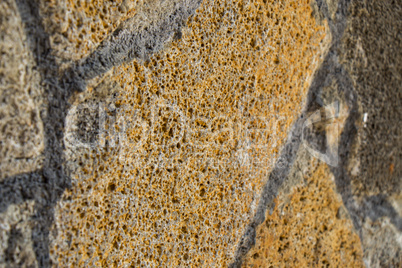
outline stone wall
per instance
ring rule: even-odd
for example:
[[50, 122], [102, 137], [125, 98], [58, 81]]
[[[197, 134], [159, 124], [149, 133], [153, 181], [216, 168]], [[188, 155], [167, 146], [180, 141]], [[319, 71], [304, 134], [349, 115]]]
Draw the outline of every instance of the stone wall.
[[402, 120], [401, 95], [401, 48], [402, 6], [395, 1], [304, 0], [300, 1], [226, 1], [171, 0], [157, 1], [51, 1], [3, 0], [0, 5], [1, 49], [0, 87], [1, 95], [0, 120], [0, 267], [90, 266], [95, 267], [225, 267], [334, 266], [399, 267], [402, 263], [401, 249], [402, 213], [401, 185], [402, 133], [398, 123]]

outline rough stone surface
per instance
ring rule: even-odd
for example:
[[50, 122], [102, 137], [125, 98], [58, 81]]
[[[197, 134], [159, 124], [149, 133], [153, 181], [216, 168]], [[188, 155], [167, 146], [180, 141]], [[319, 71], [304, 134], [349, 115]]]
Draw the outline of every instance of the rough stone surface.
[[34, 205], [31, 200], [20, 205], [12, 205], [8, 207], [7, 211], [1, 214], [0, 229], [0, 237], [1, 241], [0, 248], [2, 254], [0, 258], [0, 267], [38, 267], [35, 254], [33, 250], [31, 235], [31, 218], [34, 212]]
[[[398, 102], [400, 93], [399, 86], [393, 83], [401, 81], [398, 72], [399, 65], [392, 62], [400, 56], [396, 51], [393, 59], [381, 56], [384, 50], [391, 51], [400, 47], [400, 40], [396, 34], [401, 21], [398, 13], [401, 9], [400, 5], [392, 0], [376, 4], [358, 3], [346, 1], [317, 1], [318, 8], [328, 21], [332, 36], [332, 44], [326, 58], [316, 74], [311, 86], [309, 99], [306, 109], [306, 115], [310, 115], [317, 109], [326, 105], [335, 99], [343, 103], [348, 115], [347, 119], [337, 122], [344, 126], [339, 137], [332, 129], [318, 127], [309, 142], [316, 149], [322, 151], [331, 147], [331, 141], [338, 136], [337, 152], [339, 163], [330, 168], [335, 177], [336, 188], [341, 197], [356, 230], [362, 242], [364, 265], [371, 267], [398, 267], [402, 264], [400, 237], [401, 233], [400, 195], [401, 189], [399, 175], [394, 175], [394, 165], [400, 165], [400, 157], [393, 161], [392, 155], [399, 153], [400, 137], [398, 125], [401, 109], [397, 104], [388, 106], [386, 99], [391, 103]], [[245, 253], [255, 244], [256, 226], [262, 223], [262, 213], [272, 205], [272, 192], [277, 193], [278, 185], [287, 184], [289, 178], [278, 180], [278, 176], [272, 172], [266, 186], [268, 195], [263, 195], [256, 216], [243, 238], [244, 246], [238, 253], [238, 258], [233, 266], [240, 266]], [[365, 46], [370, 47], [370, 54], [365, 56], [361, 46], [357, 47], [351, 40], [356, 40], [367, 38], [372, 41]], [[375, 120], [368, 127], [366, 113], [362, 111], [362, 107], [372, 111], [380, 121]], [[290, 159], [295, 150], [289, 149], [290, 154], [283, 149], [284, 159]], [[379, 93], [385, 99], [381, 104], [377, 97]], [[299, 131], [297, 123], [293, 133], [297, 136]], [[388, 156], [387, 160], [380, 160], [382, 153]], [[288, 142], [288, 146], [295, 148], [293, 140]], [[364, 168], [360, 166], [362, 160], [366, 162]], [[378, 44], [378, 49], [374, 51], [373, 44]], [[389, 141], [390, 146], [380, 146]], [[371, 66], [367, 65], [369, 61], [367, 57], [371, 58]], [[387, 30], [382, 30], [383, 25], [387, 25]], [[284, 178], [283, 173], [279, 167], [278, 171]], [[377, 21], [385, 21], [380, 26]], [[370, 151], [378, 147], [378, 152]], [[367, 186], [363, 186], [363, 181], [367, 181]], [[388, 76], [387, 81], [381, 79]], [[366, 173], [360, 172], [361, 167]], [[376, 133], [383, 133], [381, 137]]]
[[401, 127], [401, 49], [402, 7], [398, 1], [311, 0], [299, 1], [202, 1], [180, 0], [150, 1], [83, 1], [3, 0], [0, 4], [0, 263], [1, 267], [99, 266], [116, 267], [272, 267], [289, 265], [334, 266], [399, 267], [402, 263]]
[[[353, 230], [353, 225], [342, 203], [341, 197], [337, 194], [333, 176], [329, 171], [325, 164], [315, 164], [305, 150], [300, 155], [304, 156], [297, 159], [288, 178], [289, 182], [286, 186], [288, 191], [282, 190], [275, 202], [275, 207], [266, 211], [266, 220], [256, 229], [256, 244], [248, 253], [242, 267], [276, 267], [286, 265], [292, 266], [313, 267], [317, 266], [342, 267], [350, 266], [355, 267], [363, 267], [362, 250], [358, 235]], [[302, 173], [305, 165], [310, 166], [306, 173]]]
[[345, 164], [345, 175], [349, 177], [350, 183], [350, 189], [360, 206], [365, 218], [360, 217], [361, 228], [365, 261], [368, 266], [379, 267], [398, 267], [402, 264], [401, 243], [402, 220], [401, 215], [402, 163], [402, 130], [399, 126], [402, 119], [401, 98], [402, 100], [401, 81], [402, 67], [401, 34], [399, 30], [402, 26], [402, 7], [400, 3], [393, 1], [383, 1], [381, 2], [361, 2], [351, 3], [349, 9], [350, 16], [340, 48], [340, 61], [348, 72], [354, 89], [356, 93], [358, 112], [355, 116], [354, 128], [357, 133], [354, 139], [355, 144], [350, 146], [348, 160]]
[[39, 168], [41, 164], [41, 157], [44, 147], [44, 134], [43, 125], [40, 115], [40, 107], [43, 97], [43, 91], [39, 85], [40, 77], [38, 73], [35, 69], [35, 64], [33, 56], [28, 46], [24, 29], [17, 7], [14, 1], [2, 1], [0, 4], [0, 53], [1, 57], [0, 68], [0, 171], [0, 180], [20, 173], [32, 171]]
[[[105, 79], [112, 81], [107, 87], [113, 87], [115, 97], [103, 102], [109, 116], [105, 128], [114, 129], [121, 115], [127, 124], [125, 131], [128, 143], [125, 147], [113, 145], [117, 135], [110, 130], [105, 138], [105, 147], [86, 151], [77, 162], [74, 143], [67, 147], [68, 161], [83, 164], [71, 174], [73, 187], [66, 192], [56, 211], [58, 236], [54, 239], [53, 250], [54, 262], [107, 266], [128, 264], [158, 266], [227, 266], [233, 260], [237, 244], [253, 213], [263, 185], [291, 126], [301, 110], [314, 69], [318, 66], [326, 47], [325, 24], [319, 25], [311, 15], [310, 1], [276, 2], [242, 4], [229, 1], [217, 1], [213, 4], [203, 3], [182, 29], [181, 36], [164, 49], [158, 47], [177, 30], [180, 20], [170, 15], [165, 20], [157, 17], [144, 26], [138, 23], [123, 29], [104, 44], [81, 65], [96, 71], [97, 62], [103, 62], [102, 67], [118, 64]], [[183, 2], [170, 12], [160, 14], [182, 12], [185, 19], [195, 4]], [[91, 97], [104, 89], [105, 85], [95, 86], [87, 96]], [[136, 57], [135, 61], [119, 65], [131, 57]], [[111, 55], [117, 45], [123, 50]], [[136, 47], [145, 42], [144, 52]], [[145, 56], [160, 49], [147, 60]], [[294, 23], [286, 23], [292, 14]], [[152, 28], [143, 34], [143, 27]], [[288, 69], [290, 63], [296, 64], [294, 68]], [[85, 103], [97, 103], [86, 98]], [[130, 41], [127, 51], [125, 39]], [[135, 15], [129, 22], [138, 19]]]
[[78, 60], [88, 55], [106, 38], [118, 27], [121, 22], [128, 18], [133, 16], [142, 5], [144, 1], [117, 0], [117, 1], [106, 0], [84, 1], [52, 0], [42, 0], [37, 3], [45, 30], [49, 36], [49, 42], [52, 49], [52, 53], [57, 56], [61, 62], [65, 62], [69, 60]]

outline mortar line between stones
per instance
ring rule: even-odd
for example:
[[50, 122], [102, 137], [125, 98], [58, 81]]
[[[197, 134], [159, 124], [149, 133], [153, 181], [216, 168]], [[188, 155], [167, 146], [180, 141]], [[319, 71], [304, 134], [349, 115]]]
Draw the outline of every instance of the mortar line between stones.
[[[346, 165], [348, 158], [350, 147], [357, 133], [355, 123], [359, 116], [357, 104], [357, 96], [354, 90], [352, 82], [344, 67], [339, 63], [337, 51], [346, 26], [348, 13], [347, 9], [350, 3], [350, 0], [342, 0], [338, 2], [337, 14], [339, 15], [335, 23], [329, 15], [328, 7], [325, 1], [321, 0], [316, 0], [321, 12], [328, 22], [333, 40], [331, 47], [324, 61], [316, 73], [309, 90], [306, 108], [291, 130], [286, 143], [277, 162], [264, 187], [261, 195], [256, 214], [251, 222], [247, 227], [238, 245], [234, 261], [229, 267], [241, 267], [244, 257], [255, 244], [256, 229], [265, 219], [265, 214], [268, 209], [274, 206], [273, 201], [277, 194], [280, 187], [286, 180], [297, 153], [301, 141], [300, 140], [304, 118], [308, 113], [313, 111], [318, 108], [315, 102], [322, 84], [326, 77], [333, 76], [339, 84], [338, 91], [344, 94], [346, 101], [351, 108], [339, 141], [339, 154], [341, 162], [338, 167], [330, 167], [330, 171], [334, 174], [337, 191], [341, 196], [343, 202], [349, 213], [355, 229], [358, 233], [361, 240], [363, 242], [362, 225], [365, 218], [370, 217], [373, 221], [382, 216], [388, 216], [392, 224], [400, 231], [402, 231], [402, 220], [396, 211], [383, 195], [369, 196], [360, 205], [355, 201], [351, 189], [351, 181], [346, 171]], [[286, 170], [283, 169], [283, 158], [290, 162], [285, 163]], [[299, 138], [296, 142], [293, 138]]]
[[[237, 247], [234, 260], [229, 266], [231, 268], [240, 268], [242, 264], [244, 257], [255, 244], [256, 229], [265, 219], [265, 214], [268, 208], [274, 207], [273, 201], [277, 195], [280, 187], [286, 180], [292, 165], [295, 160], [297, 152], [300, 146], [303, 123], [306, 116], [318, 106], [315, 100], [325, 78], [333, 73], [335, 66], [330, 63], [336, 55], [336, 51], [339, 41], [339, 36], [340, 28], [344, 25], [335, 25], [329, 15], [327, 6], [325, 1], [317, 0], [316, 2], [319, 7], [319, 10], [327, 20], [330, 28], [333, 39], [332, 44], [322, 64], [315, 74], [308, 93], [307, 102], [305, 109], [289, 133], [287, 141], [263, 189], [261, 195], [256, 214], [251, 222], [247, 227]], [[338, 9], [346, 10], [345, 1], [340, 1]], [[344, 16], [346, 16], [346, 12], [342, 12]]]
[[[132, 60], [136, 57], [145, 60], [152, 54], [159, 51], [155, 48], [162, 48], [155, 45], [147, 48], [146, 54], [135, 54], [135, 46], [130, 46], [130, 41], [135, 41], [141, 45], [145, 40], [135, 40], [135, 37], [142, 36], [147, 33], [147, 28], [140, 34], [133, 32], [128, 35], [122, 35], [119, 42], [110, 42], [109, 47], [102, 45], [90, 56], [80, 63], [72, 66], [79, 68], [67, 70], [60, 78], [59, 73], [59, 67], [51, 54], [49, 38], [40, 19], [39, 4], [37, 0], [15, 0], [22, 20], [30, 49], [35, 57], [36, 65], [41, 76], [41, 81], [46, 91], [45, 95], [48, 101], [47, 110], [42, 118], [45, 128], [45, 161], [42, 169], [28, 173], [20, 174], [3, 179], [0, 183], [0, 213], [5, 212], [11, 204], [20, 204], [29, 200], [35, 200], [32, 233], [33, 248], [39, 267], [50, 267], [49, 238], [50, 227], [54, 220], [54, 207], [66, 188], [71, 187], [71, 179], [63, 169], [63, 135], [64, 123], [69, 106], [68, 99], [75, 92], [85, 90], [85, 80], [99, 76], [111, 68], [124, 62]], [[151, 32], [151, 37], [155, 37], [159, 33], [163, 46], [173, 34], [174, 37], [183, 25], [183, 13], [186, 21], [200, 4], [200, 0], [187, 2], [188, 9], [178, 8], [156, 27], [156, 31]], [[107, 62], [108, 56], [112, 59], [106, 69], [96, 70], [96, 66], [101, 65], [102, 60]], [[117, 50], [122, 49], [127, 54], [117, 59], [110, 55]], [[87, 70], [95, 69], [95, 75], [88, 76]], [[174, 21], [169, 25], [174, 27], [166, 27], [166, 21], [170, 19]], [[109, 41], [117, 31], [109, 35]], [[13, 243], [7, 245], [13, 248]], [[92, 59], [94, 56], [98, 61]], [[122, 44], [122, 48], [117, 47]]]
[[[61, 117], [63, 122], [52, 122], [52, 120], [44, 120], [46, 140], [46, 161], [43, 169], [33, 172], [19, 175], [4, 179], [0, 184], [0, 193], [2, 197], [0, 201], [0, 212], [4, 212], [9, 205], [21, 203], [28, 200], [35, 200], [36, 213], [36, 231], [31, 234], [34, 242], [34, 249], [38, 263], [41, 267], [50, 266], [49, 259], [49, 227], [53, 219], [53, 208], [63, 192], [70, 184], [70, 178], [62, 171], [63, 147], [61, 142], [63, 134], [56, 130], [64, 124], [64, 120], [68, 106], [68, 98], [74, 90], [84, 90], [86, 81], [104, 73], [112, 67], [135, 58], [146, 60], [161, 47], [156, 44], [151, 44], [143, 50], [135, 51], [135, 47], [141, 47], [145, 41], [137, 38], [147, 32], [147, 30], [141, 33], [124, 31], [112, 33], [109, 37], [111, 41], [114, 33], [121, 38], [119, 42], [107, 41], [88, 57], [73, 66], [64, 78], [60, 79], [57, 74], [58, 66], [52, 58], [49, 53], [39, 54], [41, 46], [48, 47], [48, 37], [39, 18], [38, 5], [37, 1], [21, 0], [16, 0], [25, 28], [29, 41], [34, 43], [32, 51], [36, 57], [38, 67], [42, 76], [42, 80], [47, 86], [51, 104], [61, 104], [60, 108], [49, 107], [48, 113], [54, 112]], [[337, 61], [337, 49], [344, 30], [346, 26], [347, 8], [350, 1], [346, 0], [340, 0], [337, 11], [340, 15], [335, 22], [329, 17], [327, 4], [322, 0], [317, 0], [321, 11], [328, 21], [334, 41], [322, 65], [316, 74], [309, 91], [306, 109], [293, 126], [279, 159], [285, 162], [277, 162], [262, 192], [256, 214], [243, 235], [237, 249], [234, 262], [229, 267], [240, 267], [243, 258], [255, 242], [255, 229], [265, 220], [265, 213], [276, 196], [281, 185], [285, 182], [296, 156], [299, 146], [304, 117], [314, 108], [315, 95], [321, 87], [320, 79], [333, 74], [340, 85], [339, 90], [343, 92], [352, 108], [341, 137], [340, 145], [341, 159], [341, 166], [337, 168], [330, 168], [336, 179], [337, 190], [341, 195], [344, 203], [350, 214], [356, 229], [360, 231], [362, 223], [359, 218], [369, 217], [375, 219], [379, 213], [390, 217], [392, 222], [398, 229], [402, 231], [402, 221], [394, 209], [387, 201], [385, 197], [380, 195], [367, 198], [360, 207], [354, 200], [350, 187], [350, 181], [345, 168], [350, 145], [356, 134], [354, 123], [358, 117], [356, 94], [346, 71]], [[173, 13], [176, 19], [171, 22], [171, 27], [164, 28], [166, 20], [155, 27], [149, 38], [157, 36], [159, 32], [165, 33], [159, 37], [163, 45], [179, 31], [183, 22], [179, 17], [184, 13], [188, 15], [186, 19], [194, 12], [202, 1], [196, 0], [188, 10], [177, 9]], [[32, 32], [28, 25], [31, 19], [41, 29]], [[50, 75], [43, 72], [50, 66], [57, 68]], [[379, 211], [373, 216], [365, 212], [364, 208], [371, 211]], [[115, 48], [120, 51], [118, 57], [111, 55]], [[50, 86], [46, 80], [52, 81], [61, 87]], [[51, 201], [47, 204], [43, 202], [43, 195]], [[129, 46], [133, 41], [136, 46]], [[39, 223], [46, 223], [44, 228]]]

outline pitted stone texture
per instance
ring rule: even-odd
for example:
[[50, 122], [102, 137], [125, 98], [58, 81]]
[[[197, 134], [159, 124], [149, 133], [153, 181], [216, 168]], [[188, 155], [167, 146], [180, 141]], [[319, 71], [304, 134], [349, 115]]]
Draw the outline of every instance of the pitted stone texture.
[[362, 195], [371, 195], [400, 193], [402, 188], [402, 129], [399, 125], [402, 120], [402, 110], [400, 106], [401, 94], [402, 52], [401, 37], [398, 29], [402, 28], [402, 5], [396, 1], [381, 1], [383, 2], [363, 3], [356, 2], [350, 5], [350, 17], [341, 48], [345, 53], [341, 54], [342, 63], [346, 66], [358, 95], [360, 118], [356, 123], [359, 142], [356, 157], [359, 163], [359, 172], [353, 178], [353, 182], [356, 192]]
[[38, 73], [34, 70], [35, 64], [32, 54], [29, 50], [21, 19], [18, 11], [15, 2], [10, 0], [6, 0], [0, 2], [0, 53], [1, 57], [0, 66], [0, 180], [20, 173], [31, 172], [41, 167], [41, 154], [44, 148], [44, 137], [43, 124], [40, 115], [40, 106], [42, 102], [43, 93], [39, 84], [40, 78]]
[[128, 63], [135, 59], [139, 59], [143, 61], [149, 61], [151, 55], [155, 54], [169, 44], [174, 40], [180, 39], [181, 33], [181, 29], [185, 24], [188, 18], [192, 15], [199, 6], [201, 2], [200, 0], [182, 1], [184, 0], [168, 0], [170, 1], [152, 2], [147, 2], [147, 4], [138, 10], [137, 14], [132, 18], [125, 21], [106, 39], [102, 43], [96, 50], [87, 57], [72, 66], [69, 72], [74, 76], [73, 80], [80, 81], [90, 80], [103, 74], [115, 66], [119, 66], [123, 63]]
[[299, 160], [295, 163], [288, 182], [277, 198], [275, 208], [267, 211], [265, 221], [257, 228], [256, 243], [244, 260], [243, 267], [251, 267], [255, 268], [289, 266], [314, 267], [344, 267], [348, 266], [357, 267], [363, 267], [362, 250], [359, 237], [354, 231], [352, 222], [348, 216], [346, 208], [343, 206], [341, 197], [336, 192], [334, 178], [327, 166], [323, 163], [317, 164], [317, 160], [313, 160], [305, 151], [300, 154]]
[[91, 52], [111, 33], [117, 28], [121, 21], [133, 16], [144, 1], [128, 0], [119, 0], [115, 1], [109, 0], [102, 0], [86, 1], [80, 0], [76, 1], [62, 0], [53, 0], [49, 1], [41, 0], [40, 5], [41, 14], [46, 31], [50, 36], [51, 47], [55, 55], [63, 60], [77, 60], [86, 56]]
[[[72, 176], [72, 188], [67, 190], [56, 210], [56, 223], [57, 235], [54, 239], [51, 253], [55, 264], [61, 265], [126, 266], [173, 267], [225, 267], [232, 261], [239, 239], [255, 211], [260, 192], [286, 138], [288, 131], [301, 112], [311, 78], [325, 51], [327, 27], [316, 23], [309, 1], [253, 1], [247, 4], [240, 1], [203, 2], [171, 46], [151, 57], [148, 61], [136, 60], [113, 69], [104, 77], [118, 93], [111, 105], [105, 100], [106, 124], [105, 146], [87, 150], [84, 155], [76, 156], [68, 152], [69, 160], [80, 164]], [[120, 114], [128, 126], [123, 133], [127, 135], [128, 144], [124, 146], [112, 146], [116, 134], [112, 130], [123, 127], [116, 122]], [[88, 89], [94, 93], [102, 91], [96, 87]], [[78, 150], [72, 146], [70, 152]]]
[[351, 181], [351, 191], [355, 194], [355, 199], [370, 204], [364, 208], [364, 213], [371, 218], [362, 219], [362, 236], [365, 262], [373, 267], [397, 267], [402, 265], [402, 244], [400, 239], [402, 232], [401, 197], [402, 183], [402, 129], [400, 125], [402, 118], [401, 100], [402, 70], [402, 47], [400, 30], [402, 26], [402, 4], [397, 1], [353, 1], [348, 9], [350, 13], [344, 37], [340, 47], [341, 63], [347, 68], [357, 94], [359, 109], [359, 114], [355, 123], [357, 134], [353, 145], [350, 150], [347, 168]]

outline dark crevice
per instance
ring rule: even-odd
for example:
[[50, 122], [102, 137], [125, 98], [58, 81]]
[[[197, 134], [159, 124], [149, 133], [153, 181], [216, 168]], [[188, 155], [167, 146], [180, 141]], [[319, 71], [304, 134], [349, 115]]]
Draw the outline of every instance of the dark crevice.
[[[328, 21], [333, 39], [331, 47], [324, 61], [317, 71], [311, 84], [307, 98], [307, 104], [304, 111], [293, 127], [289, 135], [286, 143], [263, 189], [256, 213], [253, 219], [246, 229], [240, 241], [236, 252], [234, 261], [229, 267], [234, 268], [241, 267], [244, 257], [255, 244], [256, 229], [265, 219], [265, 215], [266, 211], [274, 206], [273, 201], [277, 195], [281, 185], [285, 182], [289, 174], [291, 168], [295, 160], [301, 141], [301, 136], [303, 129], [303, 124], [307, 115], [321, 108], [319, 93], [329, 76], [335, 76], [340, 66], [337, 63], [337, 48], [339, 43], [340, 33], [344, 31], [346, 18], [342, 17], [343, 22], [338, 25], [337, 23], [332, 21], [328, 14], [328, 9], [325, 1], [317, 0], [318, 7]], [[346, 189], [347, 194], [343, 201], [351, 204], [346, 207], [350, 210], [353, 204], [353, 200], [349, 197], [350, 183], [343, 184]], [[346, 15], [345, 1], [340, 1], [338, 9], [342, 10], [341, 14]], [[345, 83], [341, 83], [340, 87], [345, 86]], [[349, 88], [350, 83], [346, 84]]]
[[266, 210], [271, 207], [281, 185], [285, 182], [291, 168], [296, 157], [296, 154], [299, 148], [301, 140], [301, 132], [304, 119], [302, 115], [297, 121], [294, 126], [288, 137], [288, 140], [282, 151], [274, 168], [270, 175], [268, 180], [262, 191], [261, 197], [258, 205], [256, 214], [250, 224], [246, 227], [246, 231], [242, 236], [235, 254], [235, 258], [233, 263], [228, 267], [241, 267], [242, 262], [244, 257], [255, 243], [256, 231], [257, 226], [264, 222]]
[[[256, 214], [244, 233], [239, 243], [235, 256], [235, 260], [229, 267], [241, 267], [243, 259], [247, 253], [255, 243], [256, 227], [262, 223], [265, 219], [266, 210], [274, 207], [273, 199], [277, 196], [279, 188], [286, 180], [290, 169], [293, 164], [297, 150], [300, 145], [300, 141], [294, 142], [291, 137], [299, 137], [303, 126], [301, 122], [308, 114], [321, 108], [320, 91], [327, 79], [335, 79], [338, 85], [338, 91], [344, 98], [350, 110], [349, 114], [342, 132], [340, 138], [338, 151], [340, 162], [337, 167], [330, 167], [331, 172], [334, 174], [337, 191], [341, 196], [343, 202], [349, 213], [355, 229], [358, 233], [361, 240], [363, 240], [362, 227], [364, 219], [369, 218], [374, 221], [381, 217], [389, 217], [392, 224], [400, 231], [402, 231], [402, 220], [396, 211], [383, 195], [370, 196], [365, 198], [362, 203], [356, 201], [352, 192], [351, 180], [346, 169], [350, 155], [350, 151], [357, 135], [357, 130], [355, 124], [357, 119], [360, 118], [358, 110], [357, 95], [354, 89], [349, 75], [345, 69], [339, 62], [338, 49], [347, 24], [347, 12], [350, 1], [347, 0], [339, 1], [334, 21], [329, 15], [327, 4], [325, 0], [316, 0], [318, 6], [320, 11], [328, 21], [332, 37], [332, 45], [324, 61], [315, 75], [314, 79], [310, 87], [305, 110], [299, 119], [295, 124], [290, 137], [285, 146], [263, 190]], [[290, 162], [284, 165], [287, 170], [280, 169], [283, 164], [283, 158]]]
[[[86, 81], [102, 74], [114, 66], [135, 59], [146, 59], [165, 45], [175, 34], [179, 32], [185, 21], [195, 10], [202, 1], [183, 2], [184, 8], [179, 8], [171, 15], [155, 26], [138, 32], [129, 30], [131, 21], [127, 21], [106, 40], [90, 56], [79, 63], [73, 64], [74, 68], [69, 69], [60, 75], [59, 67], [51, 53], [49, 37], [42, 23], [39, 8], [39, 0], [16, 0], [17, 5], [27, 38], [27, 45], [32, 52], [36, 63], [35, 67], [39, 71], [47, 102], [47, 109], [42, 111], [45, 137], [45, 160], [43, 166], [40, 170], [3, 179], [0, 183], [0, 213], [5, 212], [10, 205], [22, 203], [29, 200], [35, 201], [32, 229], [32, 242], [37, 261], [39, 267], [48, 267], [52, 266], [49, 254], [49, 232], [54, 219], [54, 208], [66, 188], [71, 187], [71, 180], [64, 168], [63, 143], [63, 132], [66, 115], [70, 105], [68, 101], [74, 92], [84, 91]], [[10, 241], [9, 246], [5, 253], [7, 258], [13, 250], [13, 245]]]
[[20, 230], [16, 229], [15, 225], [14, 225], [10, 227], [9, 237], [7, 243], [7, 248], [5, 254], [5, 261], [9, 263], [11, 263], [15, 262], [14, 258], [11, 257], [15, 254], [18, 243], [22, 238], [22, 234], [21, 234]]
[[367, 215], [372, 221], [376, 221], [379, 217], [386, 217], [390, 218], [391, 223], [402, 233], [402, 220], [392, 205], [387, 201], [387, 197], [385, 195], [379, 194], [380, 195], [370, 196], [365, 199], [363, 203], [364, 210], [368, 212]]
[[62, 142], [64, 122], [69, 107], [68, 100], [73, 91], [68, 88], [69, 83], [62, 83], [58, 74], [59, 68], [51, 54], [49, 37], [46, 32], [40, 18], [39, 5], [39, 1], [25, 0], [15, 0], [19, 11], [27, 38], [27, 45], [32, 52], [36, 63], [36, 68], [41, 76], [42, 85], [45, 91], [44, 99], [47, 101], [47, 108], [42, 111], [45, 139], [45, 148], [44, 153], [45, 159], [42, 169], [38, 171], [7, 178], [0, 183], [0, 190], [2, 198], [0, 202], [0, 211], [4, 212], [10, 204], [19, 204], [28, 200], [35, 200], [32, 233], [32, 238], [33, 248], [37, 261], [39, 267], [51, 267], [51, 262], [49, 256], [49, 243], [48, 239], [50, 227], [53, 222], [53, 209], [59, 199], [66, 188], [70, 186], [71, 182], [69, 176], [63, 171], [63, 146]]
[[[76, 91], [84, 90], [86, 80], [99, 76], [113, 67], [135, 59], [146, 60], [154, 53], [158, 51], [170, 40], [177, 40], [181, 38], [181, 28], [188, 17], [192, 14], [202, 1], [186, 2], [183, 7], [177, 7], [164, 19], [139, 31], [131, 30], [130, 21], [124, 23], [87, 58], [77, 63], [60, 78], [59, 68], [51, 54], [49, 38], [40, 19], [39, 2], [31, 0], [16, 0], [28, 40], [28, 44], [34, 55], [46, 92], [48, 107], [43, 120], [45, 128], [45, 160], [42, 170], [7, 178], [0, 182], [0, 212], [4, 212], [10, 204], [19, 204], [28, 200], [35, 200], [35, 214], [33, 218], [32, 241], [39, 267], [51, 267], [49, 255], [49, 231], [54, 219], [54, 207], [66, 188], [70, 187], [71, 181], [63, 168], [63, 146], [62, 142], [64, 122], [69, 107], [68, 98]], [[303, 123], [306, 116], [321, 107], [318, 100], [318, 94], [328, 76], [334, 77], [349, 106], [350, 112], [340, 139], [339, 153], [341, 162], [339, 166], [330, 169], [334, 173], [337, 190], [341, 195], [344, 205], [348, 210], [355, 228], [362, 239], [361, 231], [362, 221], [368, 217], [374, 221], [380, 217], [386, 216], [391, 219], [391, 223], [401, 230], [401, 219], [384, 195], [367, 197], [361, 205], [355, 201], [351, 188], [351, 181], [346, 171], [351, 146], [357, 133], [355, 122], [359, 116], [357, 108], [357, 97], [347, 72], [338, 62], [337, 50], [347, 22], [347, 11], [349, 0], [340, 0], [334, 20], [329, 16], [326, 1], [317, 0], [318, 7], [328, 21], [333, 39], [333, 44], [321, 67], [317, 72], [309, 90], [306, 109], [296, 122], [291, 132], [272, 173], [263, 189], [257, 212], [242, 237], [235, 255], [235, 261], [229, 267], [240, 267], [244, 257], [255, 243], [256, 229], [265, 219], [265, 211], [273, 206], [273, 201], [282, 185], [286, 181], [300, 145]], [[9, 244], [6, 254], [13, 251], [13, 242], [8, 240]]]
[[[88, 80], [103, 74], [115, 66], [118, 66], [125, 62], [129, 62], [135, 59], [144, 61], [148, 61], [151, 55], [159, 51], [170, 41], [181, 39], [181, 28], [185, 25], [185, 21], [193, 14], [200, 4], [201, 0], [193, 0], [191, 1], [184, 1], [177, 4], [170, 14], [159, 20], [149, 22], [149, 25], [132, 25], [138, 22], [138, 18], [148, 14], [140, 14], [133, 18], [123, 22], [121, 26], [111, 34], [111, 36], [102, 42], [96, 50], [86, 58], [74, 64], [69, 71], [72, 77], [79, 77], [80, 80]], [[80, 84], [81, 90], [86, 87]], [[154, 16], [152, 13], [150, 17]]]
[[42, 175], [40, 170], [36, 172], [22, 174], [12, 177], [6, 179], [0, 182], [0, 194], [1, 198], [0, 203], [0, 213], [4, 213], [7, 209], [10, 204], [20, 204], [26, 201], [31, 200], [35, 200], [36, 196], [40, 196], [43, 189], [47, 188], [47, 184]]
[[307, 105], [304, 112], [296, 122], [289, 133], [287, 142], [282, 150], [281, 154], [277, 161], [273, 170], [269, 176], [267, 182], [262, 191], [256, 214], [251, 222], [248, 226], [239, 243], [234, 262], [229, 267], [241, 267], [243, 259], [247, 253], [255, 243], [256, 227], [265, 221], [265, 215], [266, 211], [274, 206], [273, 200], [275, 199], [281, 186], [285, 183], [296, 157], [302, 138], [303, 124], [307, 115], [321, 107], [318, 100], [318, 93], [325, 83], [327, 76], [332, 75], [333, 66], [332, 61], [333, 54], [329, 53], [317, 72], [309, 90], [307, 98]]

